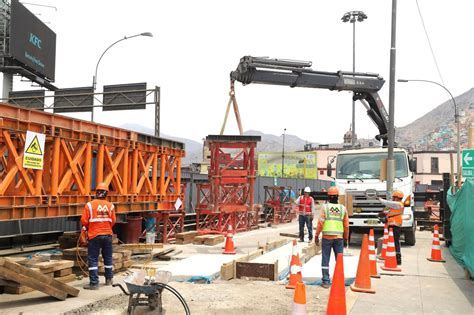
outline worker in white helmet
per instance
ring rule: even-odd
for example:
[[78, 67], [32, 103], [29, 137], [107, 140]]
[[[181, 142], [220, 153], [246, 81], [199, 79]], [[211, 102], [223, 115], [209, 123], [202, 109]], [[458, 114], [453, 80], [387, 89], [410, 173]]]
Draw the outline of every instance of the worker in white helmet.
[[295, 201], [295, 203], [298, 207], [299, 231], [299, 238], [300, 242], [304, 242], [304, 229], [305, 223], [307, 228], [309, 237], [309, 241], [311, 244], [313, 237], [313, 224], [312, 224], [315, 205], [313, 197], [310, 196], [311, 191], [310, 187], [305, 187], [304, 194], [298, 197]]

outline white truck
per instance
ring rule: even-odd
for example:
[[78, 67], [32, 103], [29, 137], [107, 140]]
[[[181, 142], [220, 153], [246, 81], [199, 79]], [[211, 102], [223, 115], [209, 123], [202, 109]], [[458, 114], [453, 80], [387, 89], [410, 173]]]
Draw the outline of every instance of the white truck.
[[[349, 217], [350, 233], [368, 233], [370, 228], [383, 229], [384, 224], [379, 219], [378, 214], [385, 209], [377, 198], [387, 199], [386, 186], [386, 181], [381, 179], [383, 160], [387, 158], [387, 148], [367, 148], [363, 149], [352, 149], [339, 152], [336, 157], [336, 171], [334, 175], [335, 183], [339, 190], [341, 195], [345, 195], [346, 202], [352, 202], [352, 213]], [[403, 202], [405, 206], [403, 216], [402, 234], [406, 245], [414, 245], [416, 241], [415, 233], [416, 229], [414, 217], [414, 186], [413, 173], [415, 164], [410, 160], [406, 150], [394, 147], [395, 180], [393, 184], [393, 189], [402, 191], [404, 195]], [[328, 176], [333, 175], [331, 171], [332, 165], [328, 162]]]

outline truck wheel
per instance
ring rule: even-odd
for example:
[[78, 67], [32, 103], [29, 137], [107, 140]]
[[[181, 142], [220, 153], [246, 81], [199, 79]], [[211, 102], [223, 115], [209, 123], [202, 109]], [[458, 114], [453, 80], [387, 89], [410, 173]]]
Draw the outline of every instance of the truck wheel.
[[404, 232], [404, 241], [405, 245], [412, 246], [414, 246], [416, 242], [415, 231], [414, 229], [409, 229]]

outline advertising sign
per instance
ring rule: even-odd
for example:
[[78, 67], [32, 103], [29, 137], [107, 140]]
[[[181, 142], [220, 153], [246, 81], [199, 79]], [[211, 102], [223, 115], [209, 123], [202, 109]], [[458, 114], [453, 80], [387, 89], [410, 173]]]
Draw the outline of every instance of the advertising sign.
[[[284, 172], [283, 177], [296, 178], [317, 179], [317, 160], [315, 152], [284, 152]], [[258, 154], [258, 175], [263, 176], [282, 177], [282, 152], [263, 152]]]
[[24, 65], [41, 77], [45, 77], [54, 82], [55, 74], [56, 36], [56, 34], [42, 22], [32, 13], [17, 0], [11, 0], [11, 21], [10, 44], [10, 54], [12, 58]]

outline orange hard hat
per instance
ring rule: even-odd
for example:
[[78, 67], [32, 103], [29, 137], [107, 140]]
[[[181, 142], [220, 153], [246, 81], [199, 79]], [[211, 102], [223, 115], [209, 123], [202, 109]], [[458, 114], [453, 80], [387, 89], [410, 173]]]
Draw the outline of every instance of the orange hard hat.
[[396, 191], [393, 191], [392, 195], [392, 199], [394, 197], [400, 198], [398, 199], [403, 199], [404, 196], [402, 191], [398, 190], [394, 190]]
[[330, 196], [337, 196], [339, 195], [339, 191], [337, 187], [333, 186], [332, 186], [328, 188], [328, 190], [327, 194]]
[[108, 185], [107, 185], [103, 182], [102, 182], [98, 184], [96, 188], [96, 190], [101, 190], [106, 191], [108, 192], [109, 190]]

